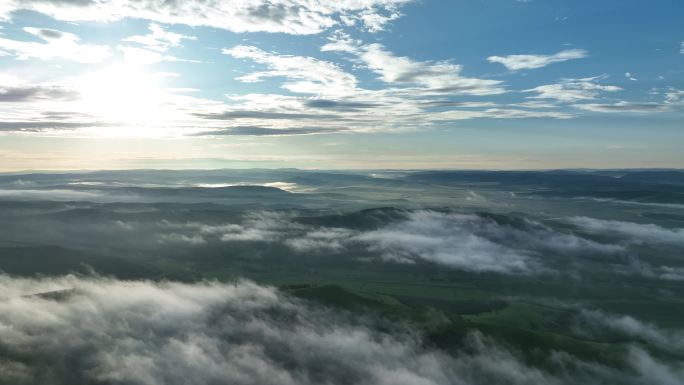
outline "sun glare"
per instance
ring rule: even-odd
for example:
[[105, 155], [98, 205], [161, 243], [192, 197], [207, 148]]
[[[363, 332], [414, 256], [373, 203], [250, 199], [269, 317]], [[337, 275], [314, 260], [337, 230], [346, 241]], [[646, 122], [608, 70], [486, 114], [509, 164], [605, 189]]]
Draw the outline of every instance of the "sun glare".
[[82, 78], [79, 87], [84, 100], [85, 108], [88, 112], [107, 120], [123, 124], [146, 125], [157, 123], [163, 118], [162, 108], [163, 104], [163, 91], [158, 82], [158, 78], [139, 66], [118, 64], [87, 75]]

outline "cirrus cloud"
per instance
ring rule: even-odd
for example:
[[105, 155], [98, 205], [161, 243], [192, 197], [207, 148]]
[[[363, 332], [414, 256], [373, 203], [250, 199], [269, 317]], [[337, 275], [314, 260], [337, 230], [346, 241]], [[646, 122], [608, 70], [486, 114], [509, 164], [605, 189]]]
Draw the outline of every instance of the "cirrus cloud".
[[536, 54], [520, 55], [496, 56], [491, 56], [486, 59], [490, 62], [503, 64], [508, 69], [514, 71], [528, 69], [537, 69], [556, 63], [588, 57], [588, 53], [586, 50], [578, 49], [569, 49], [550, 55], [540, 55]]

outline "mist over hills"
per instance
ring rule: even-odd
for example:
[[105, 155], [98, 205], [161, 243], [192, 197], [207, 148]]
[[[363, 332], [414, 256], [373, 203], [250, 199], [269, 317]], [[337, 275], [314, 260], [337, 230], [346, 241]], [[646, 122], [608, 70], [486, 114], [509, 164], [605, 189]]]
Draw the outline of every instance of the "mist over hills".
[[684, 374], [684, 316], [675, 310], [684, 306], [684, 188], [681, 170], [657, 170], [505, 172], [485, 171], [403, 171], [343, 172], [259, 169], [178, 171], [146, 170], [0, 175], [0, 384], [186, 384], [189, 377], [198, 384], [241, 383], [572, 384], [576, 383], [677, 384]]
[[[384, 199], [401, 199], [405, 196], [416, 202], [424, 194], [438, 204], [451, 204], [442, 195], [474, 188], [495, 193], [508, 189], [510, 193], [520, 193], [567, 197], [623, 200], [636, 202], [680, 204], [684, 203], [684, 172], [676, 170], [653, 170], [587, 171], [566, 170], [552, 171], [407, 171], [343, 172], [256, 169], [252, 170], [207, 170], [175, 171], [153, 170], [105, 171], [58, 174], [12, 174], [0, 175], [0, 196], [13, 199], [34, 195], [46, 200], [69, 200], [69, 194], [80, 194], [76, 200], [111, 201], [164, 201], [203, 202], [227, 199], [244, 199], [256, 194], [260, 199], [276, 201], [286, 197], [277, 190], [309, 193], [288, 196], [289, 202], [323, 199], [346, 201], [358, 204], [363, 200], [374, 201], [381, 192]], [[52, 199], [40, 195], [53, 192]]]

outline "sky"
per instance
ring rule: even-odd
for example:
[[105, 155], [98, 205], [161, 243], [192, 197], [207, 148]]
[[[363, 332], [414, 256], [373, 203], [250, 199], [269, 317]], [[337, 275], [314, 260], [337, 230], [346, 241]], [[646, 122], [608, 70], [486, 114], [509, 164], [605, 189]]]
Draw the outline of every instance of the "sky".
[[678, 0], [225, 0], [183, 1], [140, 0], [0, 0], [0, 171], [156, 168], [184, 169], [199, 168], [412, 169], [684, 168], [684, 3]]

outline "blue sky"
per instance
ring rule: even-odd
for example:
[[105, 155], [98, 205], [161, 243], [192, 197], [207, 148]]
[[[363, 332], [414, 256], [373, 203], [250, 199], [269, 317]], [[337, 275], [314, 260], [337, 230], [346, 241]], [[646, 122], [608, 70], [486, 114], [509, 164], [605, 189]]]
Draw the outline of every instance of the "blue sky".
[[682, 1], [589, 0], [254, 0], [161, 2], [153, 0], [8, 0], [0, 2], [0, 170], [49, 169], [272, 167], [327, 168], [451, 168], [510, 169], [660, 167], [684, 167], [684, 26]]

